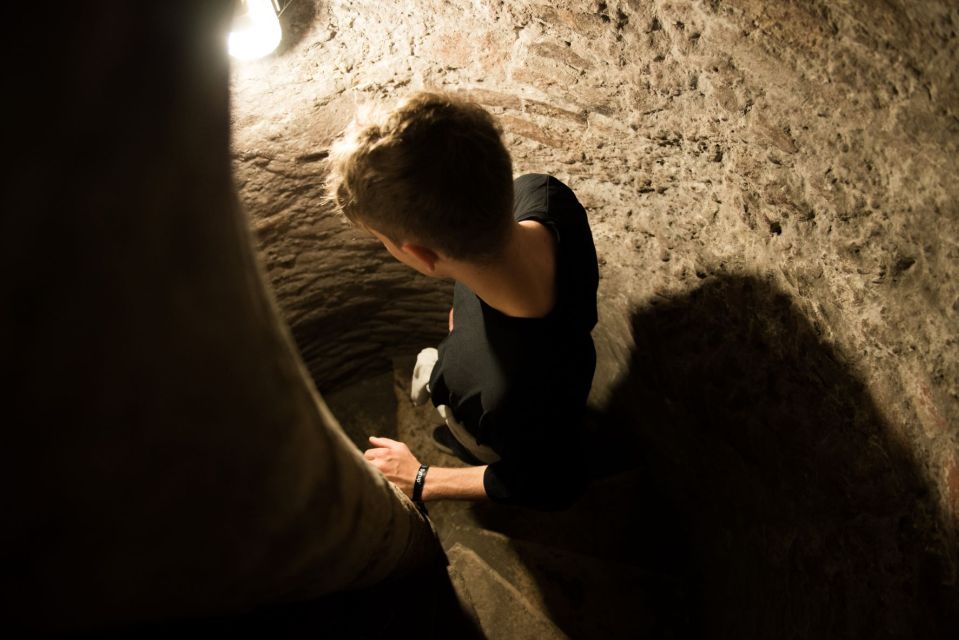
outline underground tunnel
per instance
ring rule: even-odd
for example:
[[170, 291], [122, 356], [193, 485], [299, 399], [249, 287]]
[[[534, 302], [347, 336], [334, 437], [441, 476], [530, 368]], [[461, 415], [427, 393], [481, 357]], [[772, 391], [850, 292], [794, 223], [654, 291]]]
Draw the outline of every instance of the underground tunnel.
[[[227, 60], [222, 41], [232, 3], [140, 9], [109, 3], [79, 16], [75, 7], [50, 24], [28, 19], [22, 42], [51, 42], [57, 72], [14, 71], [26, 91], [10, 146], [24, 155], [5, 177], [3, 336], [13, 377], [4, 451], [4, 619], [11, 630], [136, 632], [223, 628], [293, 636], [321, 628], [331, 637], [426, 636], [512, 638], [951, 638], [959, 626], [959, 285], [959, 185], [954, 178], [959, 139], [959, 9], [950, 2], [581, 1], [401, 0], [394, 2], [282, 1], [280, 46], [260, 60]], [[428, 521], [361, 459], [370, 434], [400, 439], [431, 465], [457, 464], [430, 441], [440, 415], [408, 401], [414, 356], [445, 337], [453, 284], [414, 273], [332, 210], [323, 195], [330, 145], [364, 104], [389, 102], [423, 89], [447, 92], [483, 105], [501, 124], [515, 174], [550, 173], [571, 187], [587, 211], [599, 262], [597, 365], [589, 400], [591, 442], [581, 464], [603, 471], [571, 508], [552, 512], [455, 501], [430, 504]]]

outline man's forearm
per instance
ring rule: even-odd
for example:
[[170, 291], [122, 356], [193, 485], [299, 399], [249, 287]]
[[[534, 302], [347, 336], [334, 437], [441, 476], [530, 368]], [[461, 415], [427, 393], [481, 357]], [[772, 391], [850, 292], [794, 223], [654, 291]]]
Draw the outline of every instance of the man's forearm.
[[422, 498], [425, 501], [449, 499], [474, 500], [486, 500], [487, 496], [484, 486], [484, 475], [487, 467], [485, 466], [456, 468], [430, 467], [424, 482]]

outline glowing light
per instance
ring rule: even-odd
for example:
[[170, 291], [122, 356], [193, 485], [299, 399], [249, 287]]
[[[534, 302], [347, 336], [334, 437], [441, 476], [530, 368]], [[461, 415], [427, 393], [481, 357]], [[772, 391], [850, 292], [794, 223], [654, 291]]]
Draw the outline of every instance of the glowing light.
[[242, 0], [241, 5], [246, 11], [238, 12], [233, 21], [233, 28], [228, 37], [228, 50], [230, 55], [241, 60], [251, 60], [263, 57], [275, 50], [281, 39], [281, 30], [279, 20], [272, 0]]

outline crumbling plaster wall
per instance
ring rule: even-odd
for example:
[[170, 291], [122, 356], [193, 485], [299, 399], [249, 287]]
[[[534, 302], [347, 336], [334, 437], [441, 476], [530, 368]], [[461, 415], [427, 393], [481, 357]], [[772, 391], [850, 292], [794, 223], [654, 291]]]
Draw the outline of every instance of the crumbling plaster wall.
[[495, 2], [491, 0], [315, 2], [297, 0], [284, 17], [288, 44], [269, 60], [235, 66], [233, 94], [236, 175], [272, 281], [308, 364], [323, 388], [380, 365], [385, 355], [412, 351], [442, 335], [450, 287], [414, 275], [320, 206], [324, 150], [360, 103], [427, 87], [469, 94], [500, 117], [517, 171], [550, 172], [570, 184], [588, 209], [601, 262], [599, 360], [593, 402], [602, 407], [627, 368], [634, 348], [630, 315], [668, 303], [714, 281], [742, 276], [781, 292], [837, 360], [861, 381], [878, 410], [889, 440], [910, 450], [944, 518], [943, 536], [954, 536], [959, 509], [959, 223], [959, 183], [954, 179], [959, 148], [958, 9], [952, 2], [785, 2], [780, 0]]

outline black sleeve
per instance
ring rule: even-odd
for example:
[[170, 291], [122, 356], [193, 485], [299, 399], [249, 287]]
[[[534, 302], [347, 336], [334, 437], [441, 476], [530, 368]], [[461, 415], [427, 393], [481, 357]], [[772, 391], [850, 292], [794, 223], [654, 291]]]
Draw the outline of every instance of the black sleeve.
[[481, 428], [485, 439], [500, 455], [502, 460], [489, 465], [484, 475], [484, 488], [489, 498], [495, 502], [544, 510], [555, 510], [567, 507], [576, 499], [585, 481], [585, 472], [578, 471], [583, 465], [577, 462], [575, 436], [578, 432], [570, 414], [554, 410], [534, 411], [519, 409], [484, 415]]

